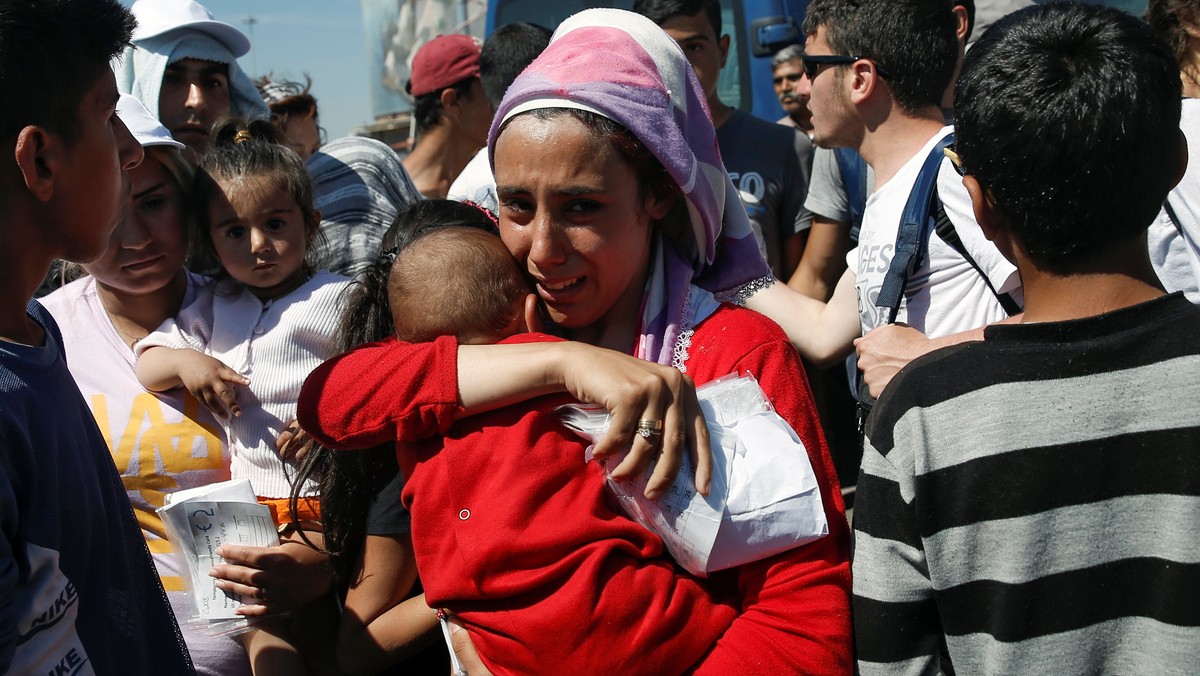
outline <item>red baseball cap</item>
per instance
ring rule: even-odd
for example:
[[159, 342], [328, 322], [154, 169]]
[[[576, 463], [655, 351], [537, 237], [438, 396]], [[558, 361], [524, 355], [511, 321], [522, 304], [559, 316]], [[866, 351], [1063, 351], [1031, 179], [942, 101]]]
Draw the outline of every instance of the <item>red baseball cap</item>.
[[421, 46], [413, 58], [410, 78], [405, 88], [414, 98], [435, 92], [472, 77], [478, 77], [480, 73], [480, 59], [481, 45], [476, 39], [468, 35], [458, 34], [438, 35]]

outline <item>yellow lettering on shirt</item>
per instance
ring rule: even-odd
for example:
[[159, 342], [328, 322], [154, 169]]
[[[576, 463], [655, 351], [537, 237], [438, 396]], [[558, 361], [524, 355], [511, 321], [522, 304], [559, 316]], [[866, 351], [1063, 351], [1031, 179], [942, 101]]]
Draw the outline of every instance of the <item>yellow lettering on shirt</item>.
[[171, 592], [178, 591], [184, 591], [186, 588], [183, 582], [183, 578], [179, 576], [160, 576], [161, 581], [165, 591]]
[[[179, 488], [175, 476], [187, 471], [220, 469], [224, 465], [222, 433], [213, 426], [199, 421], [200, 403], [190, 394], [185, 395], [183, 417], [179, 422], [169, 423], [163, 417], [163, 402], [151, 393], [141, 393], [134, 397], [125, 427], [118, 439], [114, 437], [106, 394], [97, 394], [92, 397], [92, 410], [122, 478], [126, 491], [140, 494], [142, 499], [153, 508], [162, 507], [166, 493]], [[165, 538], [165, 532], [160, 518], [154, 512], [137, 509], [138, 522], [144, 530]]]

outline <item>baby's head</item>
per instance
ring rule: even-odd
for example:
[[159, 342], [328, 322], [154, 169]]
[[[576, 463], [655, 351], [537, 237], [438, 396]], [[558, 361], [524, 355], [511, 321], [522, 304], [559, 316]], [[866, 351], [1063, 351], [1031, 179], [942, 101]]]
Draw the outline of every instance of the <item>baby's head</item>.
[[443, 335], [454, 335], [461, 344], [489, 344], [527, 330], [526, 303], [532, 292], [531, 285], [498, 236], [486, 231], [470, 227], [445, 227], [419, 233], [396, 254], [388, 282], [388, 299], [398, 339], [410, 342], [427, 342]]

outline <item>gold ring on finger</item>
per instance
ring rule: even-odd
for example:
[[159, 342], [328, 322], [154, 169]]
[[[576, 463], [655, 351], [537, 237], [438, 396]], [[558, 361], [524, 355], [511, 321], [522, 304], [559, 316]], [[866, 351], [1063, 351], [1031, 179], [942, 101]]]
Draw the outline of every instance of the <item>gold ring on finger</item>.
[[662, 420], [654, 419], [649, 419], [643, 418], [638, 421], [636, 428], [636, 433], [644, 439], [648, 441], [655, 437], [661, 436], [664, 425]]

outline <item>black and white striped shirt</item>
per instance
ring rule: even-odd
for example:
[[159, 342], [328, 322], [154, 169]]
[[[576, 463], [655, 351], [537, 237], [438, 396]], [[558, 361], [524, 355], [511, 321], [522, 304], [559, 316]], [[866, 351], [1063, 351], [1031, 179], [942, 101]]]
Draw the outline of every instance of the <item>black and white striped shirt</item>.
[[913, 363], [894, 380], [872, 414], [857, 495], [853, 595], [857, 653], [861, 673], [938, 673], [942, 637], [954, 670], [961, 674], [1186, 673], [1200, 669], [1200, 310], [1177, 294], [1104, 315], [1070, 322], [990, 327], [984, 341], [939, 351]]

